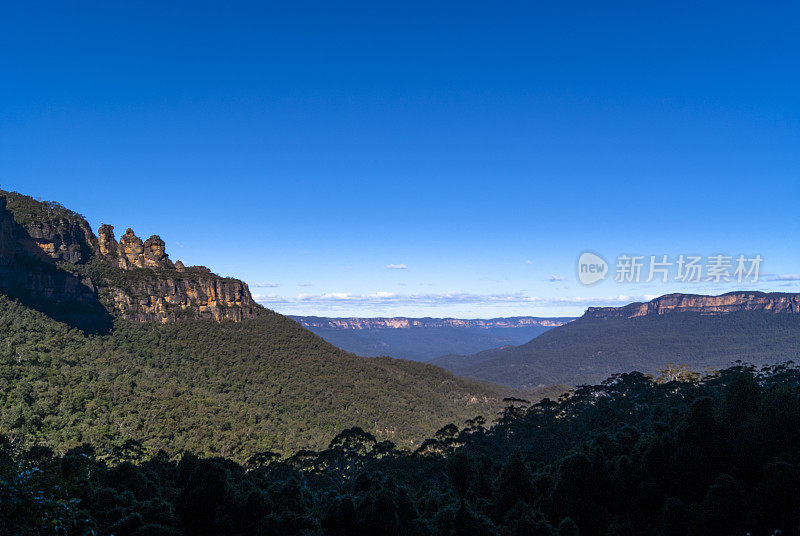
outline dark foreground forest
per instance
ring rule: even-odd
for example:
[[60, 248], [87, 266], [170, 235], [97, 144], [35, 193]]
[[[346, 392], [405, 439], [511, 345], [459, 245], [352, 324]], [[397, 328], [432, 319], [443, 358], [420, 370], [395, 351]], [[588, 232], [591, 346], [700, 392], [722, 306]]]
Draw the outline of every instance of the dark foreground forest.
[[303, 451], [282, 459], [268, 451], [254, 456], [243, 465], [224, 458], [201, 458], [188, 453], [174, 460], [162, 452], [147, 452], [133, 441], [103, 452], [86, 445], [59, 455], [25, 437], [4, 438], [0, 450], [0, 534], [224, 535], [534, 535], [751, 535], [797, 534], [800, 521], [800, 371], [791, 365], [758, 370], [742, 365], [697, 380], [658, 382], [637, 373], [615, 376], [600, 385], [582, 388], [557, 402], [546, 400], [530, 406], [513, 399], [491, 427], [480, 418], [443, 428], [415, 452], [401, 451], [357, 428], [344, 431], [322, 452]]

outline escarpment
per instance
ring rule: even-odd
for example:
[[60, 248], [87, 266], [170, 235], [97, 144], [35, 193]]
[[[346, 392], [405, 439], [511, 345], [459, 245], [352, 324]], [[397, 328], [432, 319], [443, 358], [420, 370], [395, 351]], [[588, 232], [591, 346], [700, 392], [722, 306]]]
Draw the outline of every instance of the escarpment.
[[71, 322], [81, 327], [98, 324], [100, 318], [107, 325], [111, 314], [135, 321], [173, 322], [189, 318], [239, 321], [256, 316], [262, 308], [255, 303], [246, 284], [240, 280], [221, 277], [202, 266], [186, 266], [181, 262], [174, 263], [169, 259], [164, 241], [156, 234], [143, 241], [130, 228], [117, 240], [112, 226], [103, 224], [95, 237], [86, 219], [56, 203], [38, 201], [18, 193], [0, 191], [0, 290], [59, 319], [68, 321], [65, 315], [86, 317], [80, 322]]
[[690, 312], [708, 315], [718, 315], [743, 311], [759, 311], [775, 313], [800, 313], [800, 294], [788, 293], [767, 293], [751, 291], [736, 291], [717, 296], [682, 294], [670, 294], [657, 298], [645, 303], [635, 303], [620, 307], [589, 307], [583, 318], [588, 319], [599, 319], [630, 318], [653, 315], [660, 315], [676, 312]]
[[116, 276], [117, 283], [103, 290], [106, 298], [123, 317], [141, 321], [171, 322], [188, 317], [208, 317], [218, 321], [227, 320], [239, 321], [256, 315], [259, 307], [254, 301], [246, 284], [239, 280], [221, 277], [202, 266], [187, 267], [180, 261], [173, 263], [167, 255], [164, 241], [155, 234], [143, 242], [129, 227], [117, 243], [112, 226], [104, 224], [99, 230], [98, 246], [99, 254], [106, 265], [112, 267], [112, 277]]

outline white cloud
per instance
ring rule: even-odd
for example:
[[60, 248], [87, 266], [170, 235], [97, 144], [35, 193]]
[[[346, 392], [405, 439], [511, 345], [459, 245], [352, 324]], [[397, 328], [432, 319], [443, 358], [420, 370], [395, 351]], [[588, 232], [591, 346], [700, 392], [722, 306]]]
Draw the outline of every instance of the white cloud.
[[385, 269], [396, 270], [407, 270], [408, 266], [404, 264], [389, 264], [385, 266]]
[[766, 274], [760, 279], [766, 281], [776, 281], [780, 282], [793, 281], [800, 281], [800, 274]]
[[274, 282], [258, 282], [256, 283], [250, 283], [251, 288], [252, 287], [259, 288], [274, 288], [279, 286], [280, 285]]
[[566, 281], [566, 278], [562, 276], [552, 275], [547, 278], [548, 283], [549, 282], [559, 282]]
[[320, 296], [321, 299], [326, 299], [345, 300], [350, 299], [351, 295], [348, 293], [325, 293]]
[[532, 263], [532, 261], [530, 260], [526, 260], [525, 263], [527, 265], [531, 265]]
[[647, 301], [658, 296], [644, 295], [636, 296], [624, 295], [597, 297], [578, 297], [574, 296], [552, 297], [539, 297], [520, 292], [504, 294], [478, 294], [454, 292], [438, 293], [398, 294], [384, 291], [379, 291], [372, 294], [352, 294], [344, 292], [333, 292], [321, 294], [311, 294], [303, 293], [293, 297], [273, 295], [255, 296], [256, 301], [270, 307], [305, 305], [334, 310], [338, 307], [367, 306], [393, 307], [404, 306], [434, 307], [457, 304], [479, 305], [540, 306], [621, 306], [632, 302]]

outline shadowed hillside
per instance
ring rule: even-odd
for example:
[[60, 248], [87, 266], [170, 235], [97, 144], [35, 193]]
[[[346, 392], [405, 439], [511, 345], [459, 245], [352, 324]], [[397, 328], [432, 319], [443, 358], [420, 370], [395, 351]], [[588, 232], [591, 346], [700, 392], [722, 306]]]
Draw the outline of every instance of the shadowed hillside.
[[[723, 369], [736, 360], [747, 360], [759, 365], [800, 359], [800, 314], [767, 310], [734, 310], [717, 314], [708, 314], [696, 311], [622, 315], [613, 308], [591, 311], [578, 320], [551, 330], [523, 345], [487, 351], [468, 356], [445, 356], [431, 361], [459, 375], [521, 388], [562, 383], [574, 385], [598, 381], [614, 373], [631, 371], [654, 372], [671, 363], [687, 364], [692, 370]], [[776, 295], [788, 298], [796, 295]]]

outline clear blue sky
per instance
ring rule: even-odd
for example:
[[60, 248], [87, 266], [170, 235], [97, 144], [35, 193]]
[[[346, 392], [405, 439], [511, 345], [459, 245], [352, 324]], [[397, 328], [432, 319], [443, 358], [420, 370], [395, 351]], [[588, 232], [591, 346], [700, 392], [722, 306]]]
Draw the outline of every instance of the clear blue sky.
[[[716, 293], [740, 287], [798, 291], [800, 216], [800, 10], [790, 3], [572, 2], [277, 2], [127, 2], [4, 3], [0, 23], [0, 187], [57, 200], [85, 215], [96, 229], [103, 222], [144, 235], [161, 234], [172, 257], [245, 279], [265, 304], [285, 313], [333, 315], [495, 316], [579, 314], [587, 305], [612, 303], [679, 290]], [[613, 264], [618, 254], [761, 254], [765, 276], [757, 285], [619, 284], [609, 280], [587, 288], [576, 282], [576, 259], [584, 250], [596, 251]]]

